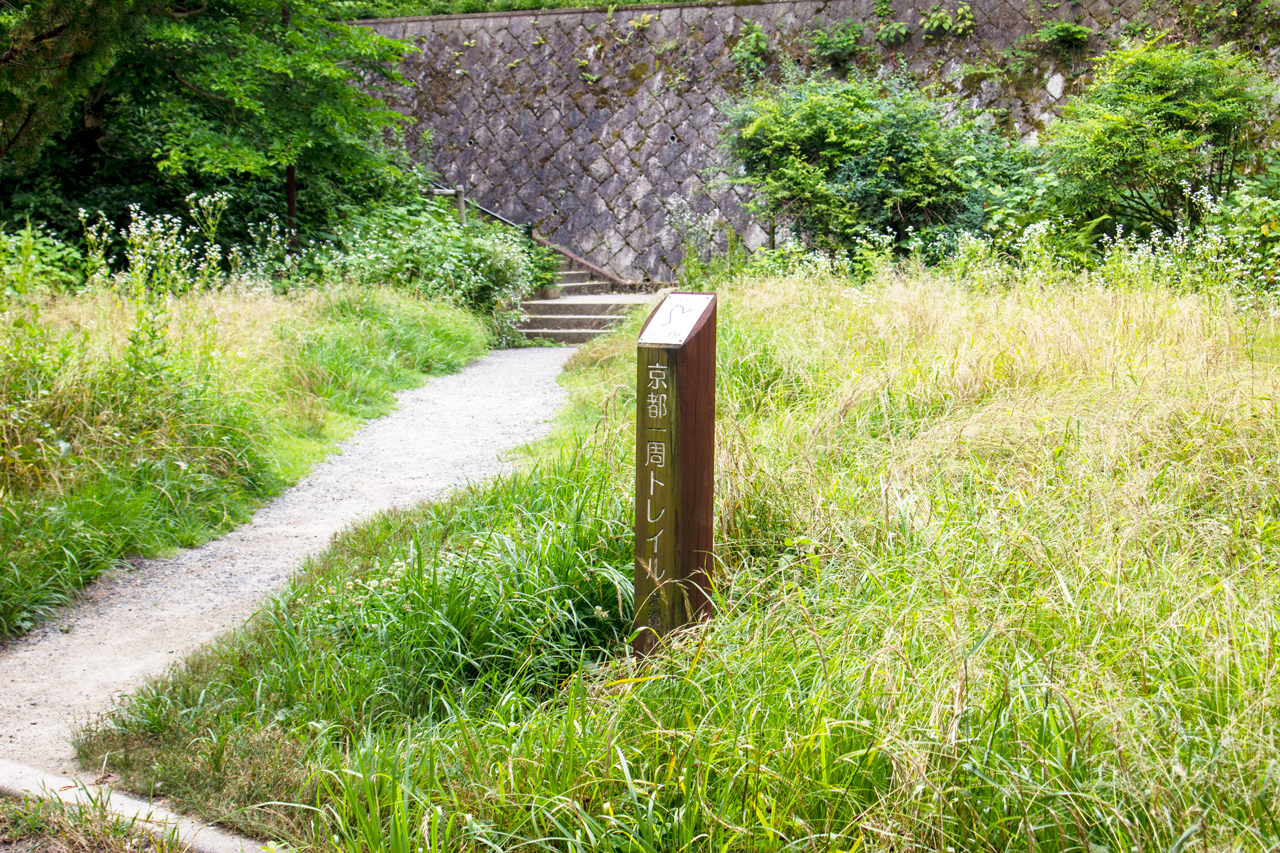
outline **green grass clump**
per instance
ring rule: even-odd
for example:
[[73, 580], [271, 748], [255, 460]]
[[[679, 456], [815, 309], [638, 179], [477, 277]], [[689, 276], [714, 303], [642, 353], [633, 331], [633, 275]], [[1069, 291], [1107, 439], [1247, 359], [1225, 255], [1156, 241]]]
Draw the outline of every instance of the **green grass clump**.
[[423, 374], [455, 369], [484, 351], [485, 335], [480, 321], [461, 310], [404, 296], [367, 290], [336, 290], [291, 298], [231, 293], [126, 299], [102, 292], [54, 299], [40, 306], [10, 310], [0, 323], [0, 601], [0, 636], [20, 633], [73, 597], [77, 589], [128, 554], [152, 555], [174, 547], [193, 545], [246, 519], [256, 505], [294, 479], [359, 418], [380, 415], [393, 405], [392, 391], [415, 384]]
[[[496, 659], [471, 649], [472, 623], [450, 614], [405, 656], [397, 605], [417, 582], [410, 564], [384, 593], [387, 566], [411, 551], [454, 566], [448, 538], [461, 507], [477, 507], [462, 530], [508, 531], [516, 507], [545, 490], [601, 496], [580, 517], [611, 531], [570, 546], [581, 564], [624, 577], [629, 555], [635, 327], [584, 349], [573, 361], [568, 425], [513, 503], [507, 482], [447, 504], [380, 519], [351, 534], [291, 596], [243, 634], [198, 656], [83, 732], [78, 744], [88, 763], [112, 762], [136, 788], [159, 783], [208, 816], [303, 843], [346, 850], [1026, 850], [1269, 850], [1278, 843], [1280, 556], [1280, 314], [1212, 292], [1188, 294], [1151, 281], [1120, 289], [1067, 273], [1041, 282], [939, 270], [883, 269], [866, 286], [817, 276], [739, 281], [721, 289], [717, 407], [718, 615], [642, 663], [625, 657], [615, 634], [520, 633], [495, 594], [470, 615], [508, 637]], [[583, 610], [550, 570], [565, 548], [488, 552], [469, 573], [521, 570], [535, 582], [515, 595], [516, 609], [568, 623]], [[324, 572], [352, 579], [352, 593], [331, 596]], [[236, 767], [218, 778], [212, 756], [235, 753]], [[330, 647], [316, 641], [321, 624], [338, 626]], [[612, 611], [607, 588], [586, 599]], [[278, 690], [286, 672], [306, 689]], [[517, 528], [522, 542], [546, 523]]]
[[106, 798], [90, 795], [79, 802], [73, 803], [42, 799], [0, 800], [0, 843], [5, 849], [33, 853], [179, 853], [184, 847], [173, 831], [163, 832], [154, 824], [147, 825], [135, 818], [125, 818], [108, 812]]

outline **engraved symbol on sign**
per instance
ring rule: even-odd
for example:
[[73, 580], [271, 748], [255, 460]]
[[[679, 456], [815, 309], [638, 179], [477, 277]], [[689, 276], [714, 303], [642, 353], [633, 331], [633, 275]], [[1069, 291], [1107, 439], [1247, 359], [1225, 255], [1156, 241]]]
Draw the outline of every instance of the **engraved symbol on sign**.
[[649, 377], [648, 388], [656, 391], [665, 390], [667, 387], [667, 367], [664, 365], [651, 365], [649, 369]]
[[689, 313], [691, 309], [687, 306], [679, 302], [674, 302], [671, 308], [668, 312], [666, 322], [661, 326], [669, 326], [673, 324], [677, 318], [676, 313], [678, 310], [681, 315]]
[[657, 441], [647, 443], [648, 463], [660, 468], [665, 467], [666, 453], [666, 446], [664, 442]]
[[665, 486], [665, 482], [656, 480], [656, 476], [653, 471], [650, 471], [650, 496], [654, 496], [655, 486]]
[[651, 554], [656, 556], [658, 552], [658, 541], [665, 530], [665, 528], [659, 528], [653, 536], [647, 537], [647, 541], [652, 542], [652, 547]]
[[647, 400], [649, 417], [654, 418], [665, 417], [667, 413], [667, 394], [650, 393]]

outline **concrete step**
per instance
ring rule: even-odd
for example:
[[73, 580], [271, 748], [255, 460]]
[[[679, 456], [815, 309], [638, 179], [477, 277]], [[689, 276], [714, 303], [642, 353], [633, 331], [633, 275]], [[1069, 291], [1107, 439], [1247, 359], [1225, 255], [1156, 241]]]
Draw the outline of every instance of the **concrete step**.
[[581, 283], [594, 280], [593, 274], [589, 271], [577, 269], [567, 269], [561, 271], [557, 277], [557, 283], [561, 285], [573, 283]]
[[615, 317], [625, 314], [633, 307], [632, 303], [608, 300], [608, 295], [602, 295], [595, 298], [601, 301], [588, 302], [580, 300], [554, 299], [529, 300], [521, 303], [522, 310], [528, 315], [546, 316], [551, 315], [607, 315]]
[[524, 333], [527, 338], [548, 340], [560, 343], [573, 344], [585, 343], [608, 333], [608, 330], [596, 329], [561, 329], [542, 328], [538, 329], [525, 329]]
[[611, 291], [613, 287], [612, 282], [597, 280], [588, 280], [577, 282], [558, 283], [557, 287], [561, 296], [588, 295], [607, 293]]
[[551, 298], [530, 299], [522, 302], [522, 309], [528, 317], [520, 326], [526, 337], [568, 344], [584, 343], [607, 333], [638, 306], [649, 306], [656, 302], [660, 295], [650, 292], [614, 292], [609, 286], [609, 282], [597, 282], [569, 285], [560, 290], [561, 295]]
[[572, 314], [556, 313], [554, 314], [527, 314], [526, 318], [520, 323], [520, 328], [524, 330], [539, 328], [608, 330], [623, 320], [624, 316], [607, 314]]

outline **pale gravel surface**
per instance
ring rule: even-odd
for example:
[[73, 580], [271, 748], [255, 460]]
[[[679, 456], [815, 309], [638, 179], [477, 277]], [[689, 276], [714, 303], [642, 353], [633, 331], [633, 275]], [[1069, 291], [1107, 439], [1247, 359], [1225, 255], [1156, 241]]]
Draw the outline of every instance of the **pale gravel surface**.
[[398, 410], [367, 425], [300, 483], [257, 512], [252, 522], [199, 548], [183, 551], [173, 558], [143, 561], [135, 571], [116, 573], [90, 586], [81, 604], [23, 638], [0, 645], [0, 757], [50, 773], [92, 778], [79, 770], [68, 742], [71, 725], [108, 709], [116, 697], [255, 612], [271, 593], [281, 588], [306, 556], [321, 551], [338, 530], [377, 511], [436, 496], [453, 486], [490, 477], [504, 468], [502, 453], [549, 432], [551, 418], [565, 396], [555, 380], [572, 348], [532, 348], [494, 352], [459, 373], [430, 380], [424, 387], [399, 394]]

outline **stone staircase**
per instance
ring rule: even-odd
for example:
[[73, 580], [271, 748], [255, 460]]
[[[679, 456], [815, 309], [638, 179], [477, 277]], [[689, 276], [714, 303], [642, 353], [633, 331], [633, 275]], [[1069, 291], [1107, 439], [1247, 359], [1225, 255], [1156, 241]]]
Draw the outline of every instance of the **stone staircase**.
[[[653, 302], [658, 294], [641, 290], [652, 285], [632, 284], [619, 285], [616, 281], [606, 280], [566, 260], [553, 291], [540, 293], [539, 297], [522, 303], [525, 316], [521, 328], [526, 337], [565, 344], [584, 343], [607, 333], [624, 319], [629, 311], [636, 306]], [[621, 286], [628, 289], [619, 293]]]

